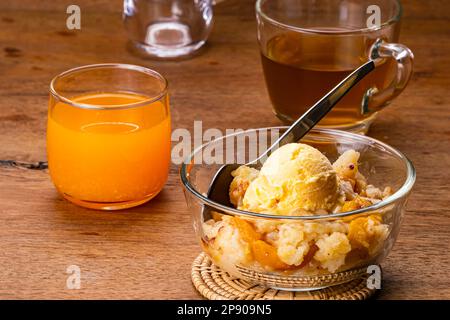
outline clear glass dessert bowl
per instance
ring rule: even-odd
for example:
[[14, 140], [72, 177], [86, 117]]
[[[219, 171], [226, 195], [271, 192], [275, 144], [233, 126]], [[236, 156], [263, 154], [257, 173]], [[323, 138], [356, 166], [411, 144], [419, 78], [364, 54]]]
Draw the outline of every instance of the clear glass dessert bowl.
[[[245, 211], [242, 206], [232, 205], [226, 206], [208, 199], [208, 189], [218, 169], [225, 163], [244, 164], [258, 158], [288, 127], [271, 127], [237, 132], [214, 140], [199, 147], [182, 163], [180, 173], [187, 204], [192, 214], [195, 232], [204, 251], [214, 263], [230, 274], [250, 282], [277, 289], [296, 290], [312, 290], [344, 283], [368, 275], [371, 266], [380, 264], [392, 249], [398, 235], [407, 200], [415, 180], [415, 170], [408, 158], [395, 149], [370, 137], [329, 129], [314, 129], [299, 142], [317, 148], [337, 169], [344, 161], [336, 161], [343, 154], [358, 154], [355, 163], [344, 163], [345, 170], [357, 170], [356, 179], [336, 178], [340, 184], [340, 192], [345, 193], [345, 204], [338, 211], [307, 214]], [[231, 198], [240, 192], [245, 194], [249, 184], [244, 178], [236, 177], [230, 191]], [[347, 187], [351, 190], [342, 191]]]

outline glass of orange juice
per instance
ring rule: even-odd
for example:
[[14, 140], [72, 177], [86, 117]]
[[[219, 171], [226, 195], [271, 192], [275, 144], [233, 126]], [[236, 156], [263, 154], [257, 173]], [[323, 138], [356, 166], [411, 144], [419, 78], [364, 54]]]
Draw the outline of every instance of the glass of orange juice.
[[93, 209], [112, 210], [128, 208], [141, 204], [151, 199], [160, 192], [167, 179], [170, 160], [170, 113], [166, 79], [155, 71], [139, 66], [120, 64], [98, 64], [85, 66], [69, 70], [55, 77], [51, 82], [47, 132], [47, 151], [50, 174], [54, 184], [63, 197], [76, 204]]

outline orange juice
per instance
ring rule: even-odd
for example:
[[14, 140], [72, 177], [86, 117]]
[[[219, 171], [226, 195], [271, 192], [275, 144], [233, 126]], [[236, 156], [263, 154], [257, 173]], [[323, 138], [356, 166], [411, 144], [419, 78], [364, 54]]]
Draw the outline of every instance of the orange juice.
[[[132, 93], [122, 93], [102, 93], [86, 94], [70, 99], [76, 106], [51, 98], [48, 118], [47, 139], [48, 160], [51, 177], [57, 189], [69, 200], [86, 207], [102, 209], [118, 209], [132, 206], [149, 200], [161, 190], [167, 178], [170, 159], [170, 118], [167, 97], [157, 101], [137, 106], [133, 105], [148, 100], [148, 97]], [[96, 106], [93, 108], [83, 108], [83, 105]]]

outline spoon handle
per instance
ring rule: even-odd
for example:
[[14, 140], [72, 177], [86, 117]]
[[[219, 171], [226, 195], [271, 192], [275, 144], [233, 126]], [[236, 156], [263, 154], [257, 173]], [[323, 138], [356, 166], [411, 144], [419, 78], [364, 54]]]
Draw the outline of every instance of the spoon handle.
[[375, 68], [375, 62], [371, 60], [358, 68], [349, 75], [336, 86], [327, 94], [298, 119], [294, 123], [259, 159], [263, 157], [268, 157], [270, 154], [281, 146], [288, 143], [297, 142], [317, 124], [333, 107], [333, 106], [339, 102], [341, 98], [347, 94], [351, 88]]

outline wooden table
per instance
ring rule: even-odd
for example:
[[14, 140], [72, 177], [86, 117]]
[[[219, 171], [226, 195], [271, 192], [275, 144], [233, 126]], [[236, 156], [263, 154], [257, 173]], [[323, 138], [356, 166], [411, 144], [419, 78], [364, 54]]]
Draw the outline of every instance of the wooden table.
[[[54, 75], [74, 66], [105, 62], [125, 62], [156, 68], [170, 80], [173, 126], [192, 129], [194, 120], [203, 120], [203, 128], [248, 128], [280, 124], [271, 113], [262, 75], [257, 46], [253, 1], [228, 0], [215, 7], [216, 19], [213, 33], [203, 53], [194, 59], [178, 62], [157, 62], [138, 58], [126, 50], [126, 36], [121, 23], [121, 0], [76, 1], [82, 9], [82, 30], [68, 32], [65, 27], [67, 1], [26, 1], [1, 1], [0, 9], [0, 158], [34, 162], [46, 159], [45, 134], [49, 82]], [[200, 298], [190, 282], [190, 265], [200, 250], [195, 238], [179, 179], [177, 166], [173, 165], [164, 191], [148, 204], [122, 212], [106, 213], [82, 209], [62, 200], [55, 190], [46, 171], [23, 169], [5, 166], [0, 167], [0, 298], [123, 298], [196, 299]], [[448, 31], [450, 3], [444, 0], [405, 1], [402, 41], [414, 51], [416, 58], [415, 73], [408, 88], [376, 121], [369, 134], [401, 150], [415, 162], [418, 177], [396, 246], [383, 265], [384, 275], [383, 288], [379, 299], [450, 298], [450, 186], [450, 101], [448, 92], [450, 85], [450, 39]], [[80, 291], [66, 289], [67, 269], [69, 265], [80, 265], [82, 278]]]

